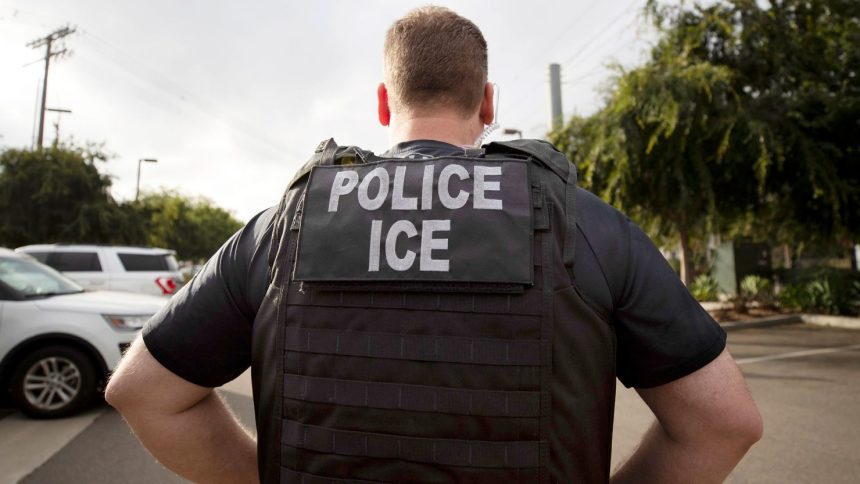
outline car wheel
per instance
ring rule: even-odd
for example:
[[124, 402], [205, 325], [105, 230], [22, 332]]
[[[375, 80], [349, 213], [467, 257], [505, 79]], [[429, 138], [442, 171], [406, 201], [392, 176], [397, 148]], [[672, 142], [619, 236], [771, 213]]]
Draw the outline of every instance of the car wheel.
[[36, 418], [55, 418], [68, 416], [77, 413], [91, 404], [96, 393], [97, 378], [92, 362], [85, 354], [74, 348], [62, 346], [52, 346], [37, 350], [24, 359], [17, 368], [12, 379], [12, 395], [17, 407], [28, 416]]

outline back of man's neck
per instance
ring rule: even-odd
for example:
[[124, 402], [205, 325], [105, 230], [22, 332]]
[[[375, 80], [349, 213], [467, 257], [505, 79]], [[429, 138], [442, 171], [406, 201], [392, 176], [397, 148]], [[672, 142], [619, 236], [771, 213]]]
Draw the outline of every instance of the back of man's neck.
[[439, 141], [462, 147], [473, 147], [480, 132], [475, 133], [477, 124], [469, 119], [459, 119], [455, 117], [431, 116], [426, 116], [397, 120], [393, 120], [389, 128], [389, 145], [393, 146], [400, 143], [416, 140], [430, 140]]

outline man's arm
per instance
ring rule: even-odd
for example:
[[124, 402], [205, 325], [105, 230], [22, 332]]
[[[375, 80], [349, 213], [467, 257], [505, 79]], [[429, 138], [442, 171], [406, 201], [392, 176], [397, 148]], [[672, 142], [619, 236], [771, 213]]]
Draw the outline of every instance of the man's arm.
[[677, 483], [696, 482], [701, 483], [722, 482], [742, 458], [750, 447], [761, 438], [763, 430], [761, 417], [739, 370], [726, 349], [715, 360], [698, 370], [678, 380], [651, 389], [637, 389], [639, 394], [657, 417], [657, 422], [646, 434], [637, 450], [612, 478], [612, 483], [641, 482]]
[[241, 425], [213, 389], [190, 383], [166, 369], [149, 352], [139, 336], [132, 345], [111, 379], [105, 393], [107, 402], [121, 412], [138, 438], [157, 460], [174, 472], [195, 482], [253, 483], [259, 481], [257, 466], [255, 441]]

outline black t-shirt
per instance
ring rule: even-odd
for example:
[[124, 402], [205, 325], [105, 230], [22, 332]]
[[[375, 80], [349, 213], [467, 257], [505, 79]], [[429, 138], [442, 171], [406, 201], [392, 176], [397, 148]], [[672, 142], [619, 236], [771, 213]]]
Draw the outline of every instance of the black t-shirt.
[[[713, 360], [725, 348], [725, 333], [692, 297], [661, 254], [642, 231], [625, 216], [586, 190], [578, 189], [576, 196], [577, 233], [574, 276], [581, 293], [611, 315], [617, 338], [617, 376], [627, 386], [644, 388], [664, 384], [693, 372]], [[267, 258], [276, 210], [275, 206], [258, 214], [219, 249], [196, 276], [172, 298], [168, 304], [145, 325], [143, 335], [148, 350], [164, 366], [184, 379], [202, 386], [215, 387], [231, 380], [250, 367], [252, 326], [267, 289]], [[463, 148], [435, 141], [420, 140], [398, 144], [383, 155], [400, 158], [419, 158], [468, 154]]]

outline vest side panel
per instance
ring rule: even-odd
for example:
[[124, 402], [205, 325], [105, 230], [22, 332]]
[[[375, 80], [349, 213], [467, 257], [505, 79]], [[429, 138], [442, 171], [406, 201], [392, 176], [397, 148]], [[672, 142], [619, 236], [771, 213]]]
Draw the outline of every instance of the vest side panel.
[[254, 321], [252, 331], [252, 378], [257, 434], [258, 469], [261, 483], [280, 483], [281, 451], [280, 446], [275, 444], [281, 440], [281, 405], [283, 361], [283, 342], [280, 337], [284, 323], [283, 300], [287, 296], [288, 271], [283, 269], [291, 265], [291, 254], [295, 252], [289, 246], [291, 239], [291, 226], [298, 208], [304, 184], [300, 183], [286, 192], [275, 216], [275, 223], [269, 250], [271, 267], [269, 272], [270, 284]]
[[551, 258], [554, 262], [547, 265], [553, 291], [553, 373], [551, 390], [553, 406], [550, 440], [552, 475], [557, 482], [608, 483], [611, 459], [612, 420], [614, 415], [616, 343], [614, 329], [608, 317], [591, 306], [580, 294], [562, 262], [566, 223], [565, 208], [565, 186], [558, 177], [546, 170], [535, 170], [534, 178], [543, 186], [547, 204], [552, 207], [550, 218], [553, 240]]

